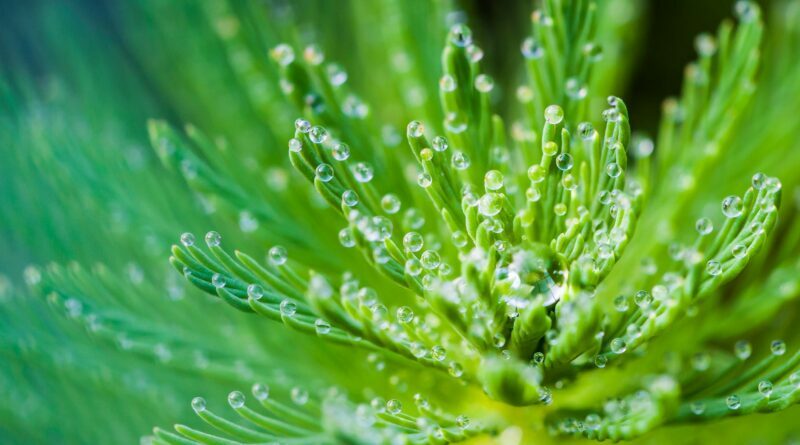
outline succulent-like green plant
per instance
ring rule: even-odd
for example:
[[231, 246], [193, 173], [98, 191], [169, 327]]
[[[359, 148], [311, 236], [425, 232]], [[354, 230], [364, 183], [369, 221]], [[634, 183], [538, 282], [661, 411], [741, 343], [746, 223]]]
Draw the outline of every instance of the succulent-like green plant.
[[[758, 440], [776, 444], [800, 432], [787, 413], [721, 422], [715, 420], [788, 409], [800, 399], [800, 338], [794, 330], [800, 286], [800, 223], [797, 217], [800, 120], [794, 114], [800, 95], [800, 1], [771, 4], [764, 37], [765, 12], [754, 3], [738, 1], [715, 35], [701, 34], [694, 40], [698, 59], [687, 66], [680, 97], [665, 100], [655, 140], [637, 128], [637, 112], [622, 99], [630, 69], [648, 5], [638, 1], [543, 0], [536, 3], [525, 35], [487, 22], [472, 3], [394, 1], [206, 2], [149, 0], [64, 6], [44, 1], [2, 33], [1, 223], [0, 320], [0, 443], [126, 443], [140, 436], [143, 444], [437, 444], [458, 442], [512, 444], [585, 439], [662, 443]], [[494, 57], [479, 46], [485, 37], [493, 48], [520, 47], [515, 68], [493, 69]], [[507, 4], [510, 18], [530, 7]]]

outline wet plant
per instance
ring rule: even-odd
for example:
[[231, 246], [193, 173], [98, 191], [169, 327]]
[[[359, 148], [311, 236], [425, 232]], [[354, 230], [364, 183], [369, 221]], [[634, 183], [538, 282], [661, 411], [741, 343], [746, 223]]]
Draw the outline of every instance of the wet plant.
[[[0, 282], [0, 351], [11, 365], [0, 372], [0, 392], [9, 401], [0, 435], [11, 443], [117, 443], [141, 436], [142, 444], [339, 444], [535, 443], [573, 439], [675, 441], [675, 435], [783, 440], [800, 431], [789, 421], [800, 394], [800, 354], [794, 329], [800, 288], [797, 119], [791, 113], [800, 95], [800, 66], [786, 60], [800, 50], [800, 2], [777, 2], [767, 11], [741, 0], [715, 33], [700, 34], [679, 95], [665, 100], [654, 137], [639, 128], [624, 87], [646, 7], [642, 2], [537, 1], [521, 41], [503, 42], [520, 61], [517, 74], [496, 73], [479, 40], [495, 30], [452, 4], [381, 1], [368, 4], [198, 3], [147, 0], [136, 5], [104, 5], [115, 40], [98, 43], [86, 29], [63, 41], [58, 31], [90, 19], [43, 12], [30, 19], [47, 23], [45, 44], [31, 58], [56, 59], [54, 72], [31, 80], [37, 70], [25, 48], [32, 36], [14, 33], [3, 80], [2, 140], [9, 161], [2, 174], [4, 245], [10, 277]], [[351, 14], [332, 25], [328, 14]], [[376, 38], [375, 23], [387, 24]]]

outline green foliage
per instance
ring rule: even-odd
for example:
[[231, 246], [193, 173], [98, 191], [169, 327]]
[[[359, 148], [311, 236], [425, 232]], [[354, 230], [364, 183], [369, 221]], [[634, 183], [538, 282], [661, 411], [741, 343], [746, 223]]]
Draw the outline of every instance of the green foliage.
[[[43, 0], [1, 33], [0, 168], [0, 358], [0, 443], [123, 443], [140, 436], [143, 444], [347, 444], [534, 443], [566, 440], [637, 440], [648, 443], [705, 438], [778, 442], [800, 432], [791, 421], [800, 393], [800, 339], [794, 329], [800, 287], [797, 119], [793, 110], [800, 95], [800, 65], [787, 61], [800, 51], [800, 1], [775, 2], [767, 9], [741, 1], [716, 33], [696, 37], [697, 60], [688, 64], [679, 97], [665, 99], [654, 140], [641, 129], [636, 91], [625, 92], [647, 8], [645, 2], [541, 0], [513, 43], [468, 3], [395, 1], [357, 2], [142, 1], [62, 4]], [[493, 56], [478, 46], [486, 40], [491, 48], [520, 47], [513, 73], [498, 72]]]

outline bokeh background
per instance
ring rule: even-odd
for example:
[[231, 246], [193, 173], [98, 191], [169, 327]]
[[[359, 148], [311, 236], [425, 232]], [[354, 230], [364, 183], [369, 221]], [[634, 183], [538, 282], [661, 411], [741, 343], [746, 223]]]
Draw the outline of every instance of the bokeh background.
[[[207, 393], [210, 404], [223, 405], [227, 392], [261, 378], [287, 388], [298, 382], [313, 388], [336, 384], [356, 392], [387, 385], [387, 373], [403, 374], [403, 369], [375, 372], [377, 358], [329, 345], [241, 315], [188, 289], [167, 263], [169, 247], [183, 231], [219, 230], [230, 244], [262, 252], [278, 239], [295, 247], [303, 259], [322, 269], [335, 261], [352, 261], [355, 267], [365, 267], [361, 259], [314, 254], [336, 243], [336, 226], [325, 226], [333, 217], [305, 192], [277, 193], [300, 183], [289, 168], [284, 147], [296, 116], [275, 86], [262, 81], [278, 77], [267, 59], [268, 48], [278, 42], [319, 43], [329, 59], [343, 62], [351, 82], [380, 117], [400, 128], [413, 117], [441, 121], [435, 92], [446, 23], [465, 19], [485, 51], [487, 69], [498, 81], [497, 107], [513, 115], [512, 92], [524, 74], [518, 45], [529, 31], [532, 2], [462, 1], [407, 1], [393, 10], [376, 1], [309, 1], [197, 2], [185, 0], [99, 1], [3, 1], [0, 19], [0, 444], [135, 443], [154, 426], [191, 421], [190, 398]], [[732, 1], [616, 1], [607, 2], [625, 22], [614, 61], [619, 64], [616, 93], [628, 103], [634, 130], [655, 134], [663, 98], [679, 94], [685, 65], [695, 57], [693, 41], [699, 32], [713, 32], [731, 13]], [[789, 202], [800, 177], [800, 121], [796, 116], [800, 78], [796, 23], [793, 44], [780, 18], [786, 2], [764, 2], [767, 29], [760, 89], [735, 141], [734, 154], [710, 171], [710, 177], [748, 178], [758, 168], [783, 180]], [[233, 177], [245, 192], [239, 208], [201, 200], [159, 162], [148, 142], [147, 119], [160, 118], [179, 126], [191, 123], [230, 147], [217, 160], [220, 170]], [[725, 439], [729, 443], [787, 443], [797, 437], [797, 408], [779, 414], [679, 429], [696, 444]], [[413, 98], [393, 64], [386, 45], [399, 40], [408, 46], [415, 78], [424, 88]], [[223, 11], [244, 19], [236, 25], [247, 31], [241, 49], [222, 41], [231, 22], [219, 18]], [[64, 293], [52, 298], [31, 295], [25, 284], [38, 284], [44, 272]], [[642, 438], [639, 443], [671, 443], [672, 428]], [[447, 395], [466, 391], [456, 386], [430, 384], [427, 390]], [[688, 221], [716, 199], [700, 200], [686, 211]], [[706, 190], [706, 196], [720, 196], [727, 190]], [[64, 306], [71, 296], [83, 303]]]

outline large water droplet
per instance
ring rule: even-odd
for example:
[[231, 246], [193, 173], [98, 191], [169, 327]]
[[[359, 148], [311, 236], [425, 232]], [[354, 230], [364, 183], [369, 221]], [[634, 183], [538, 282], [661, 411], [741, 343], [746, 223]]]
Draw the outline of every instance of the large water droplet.
[[494, 82], [491, 77], [485, 74], [481, 74], [476, 76], [474, 84], [476, 89], [480, 92], [484, 93], [488, 93], [492, 90], [494, 86]]
[[221, 236], [218, 232], [214, 231], [209, 231], [205, 236], [205, 240], [206, 244], [210, 247], [216, 247], [220, 245], [222, 237]]
[[386, 411], [391, 414], [395, 415], [399, 414], [402, 410], [402, 403], [395, 399], [390, 399], [390, 400], [386, 402], [385, 407]]
[[736, 395], [735, 394], [728, 397], [727, 396], [726, 402], [727, 407], [732, 410], [737, 410], [740, 408], [741, 404], [740, 398]]
[[334, 175], [334, 171], [331, 165], [323, 163], [317, 166], [315, 170], [315, 174], [316, 178], [323, 182], [328, 182], [332, 180]]
[[487, 190], [495, 191], [501, 189], [504, 183], [504, 179], [503, 175], [500, 171], [496, 170], [490, 170], [485, 174], [484, 179], [484, 185]]
[[306, 404], [309, 400], [309, 392], [299, 387], [294, 387], [291, 391], [290, 395], [292, 402], [296, 404], [301, 406]]
[[260, 401], [265, 400], [269, 397], [269, 387], [260, 383], [257, 383], [252, 386], [252, 393], [255, 398]]
[[625, 352], [627, 349], [627, 345], [623, 338], [616, 338], [611, 341], [610, 346], [611, 351], [617, 354], [621, 354]]
[[335, 160], [340, 161], [344, 161], [348, 159], [350, 155], [350, 150], [348, 145], [342, 142], [335, 144], [332, 150], [332, 155]]
[[204, 398], [200, 397], [194, 397], [191, 402], [191, 406], [193, 410], [197, 413], [198, 413], [202, 412], [206, 410], [206, 401]]
[[328, 334], [331, 330], [331, 325], [327, 322], [326, 321], [321, 319], [317, 319], [315, 322], [315, 329], [317, 334], [323, 334], [321, 335]]
[[455, 24], [450, 30], [449, 35], [449, 39], [452, 44], [459, 47], [465, 48], [472, 43], [472, 32], [469, 27], [463, 24]]
[[231, 391], [228, 396], [228, 402], [231, 407], [235, 409], [243, 407], [245, 403], [245, 398], [244, 394], [239, 391]]
[[406, 306], [402, 306], [397, 309], [396, 314], [397, 319], [400, 323], [405, 324], [411, 323], [414, 318], [414, 312], [410, 307]]
[[181, 242], [185, 247], [189, 247], [194, 245], [195, 241], [195, 237], [192, 233], [186, 232], [180, 236], [180, 240]]
[[282, 315], [290, 317], [295, 315], [297, 308], [295, 303], [288, 299], [284, 299], [280, 304], [280, 311]]
[[285, 248], [281, 246], [273, 246], [268, 253], [268, 258], [270, 263], [274, 266], [281, 266], [285, 264], [288, 258], [288, 254]]
[[722, 211], [724, 215], [728, 218], [734, 218], [738, 217], [742, 214], [743, 210], [743, 204], [741, 198], [732, 195], [725, 198], [722, 202]]
[[717, 261], [713, 260], [711, 260], [707, 262], [706, 267], [706, 271], [709, 275], [713, 276], [717, 276], [721, 274], [722, 272], [722, 268], [721, 264]]
[[770, 349], [772, 354], [776, 356], [780, 356], [785, 354], [786, 350], [786, 343], [781, 340], [775, 340], [771, 342]]
[[544, 116], [547, 122], [552, 125], [556, 125], [562, 122], [564, 118], [564, 114], [563, 110], [560, 106], [556, 105], [550, 105], [545, 109]]
[[502, 210], [503, 202], [501, 195], [494, 193], [486, 193], [479, 199], [478, 204], [478, 210], [481, 215], [488, 217], [495, 216]]

